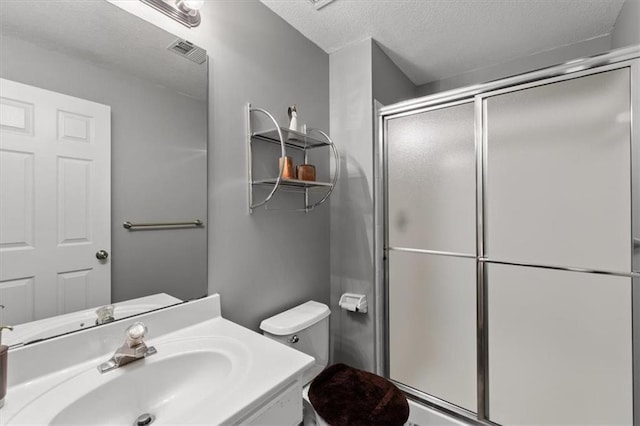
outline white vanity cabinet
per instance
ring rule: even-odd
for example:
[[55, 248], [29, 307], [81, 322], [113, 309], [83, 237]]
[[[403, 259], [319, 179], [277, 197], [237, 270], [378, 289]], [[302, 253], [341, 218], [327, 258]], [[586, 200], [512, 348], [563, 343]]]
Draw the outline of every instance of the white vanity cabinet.
[[302, 405], [302, 386], [301, 379], [286, 386], [267, 399], [267, 401], [255, 407], [251, 413], [240, 420], [236, 424], [240, 425], [255, 426], [272, 426], [299, 425], [302, 421], [303, 408]]

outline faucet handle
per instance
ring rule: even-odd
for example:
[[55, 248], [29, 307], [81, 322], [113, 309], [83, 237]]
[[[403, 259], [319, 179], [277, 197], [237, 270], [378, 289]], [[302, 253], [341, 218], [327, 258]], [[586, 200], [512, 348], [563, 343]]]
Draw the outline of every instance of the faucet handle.
[[13, 327], [12, 326], [4, 325], [0, 325], [0, 344], [1, 346], [2, 338], [2, 332], [5, 328], [6, 329], [10, 331], [13, 331]]
[[102, 306], [95, 311], [97, 317], [96, 322], [95, 320], [96, 325], [111, 322], [115, 320], [114, 315], [115, 305], [111, 304], [111, 305]]
[[136, 322], [130, 326], [126, 329], [127, 343], [129, 347], [133, 347], [142, 343], [144, 337], [148, 331], [147, 327], [144, 323], [140, 322]]

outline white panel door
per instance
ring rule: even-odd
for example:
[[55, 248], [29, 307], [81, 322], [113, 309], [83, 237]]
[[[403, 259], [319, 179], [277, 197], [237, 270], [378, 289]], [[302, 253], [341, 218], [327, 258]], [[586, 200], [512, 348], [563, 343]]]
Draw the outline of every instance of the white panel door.
[[506, 425], [631, 425], [633, 421], [632, 362], [631, 278], [528, 267], [491, 264], [487, 266], [488, 287], [489, 370], [489, 418], [495, 423]]
[[16, 324], [103, 304], [110, 303], [110, 262], [96, 259], [97, 250], [110, 250], [110, 107], [81, 99], [7, 80], [0, 78], [0, 304], [5, 306], [2, 318], [4, 323]]

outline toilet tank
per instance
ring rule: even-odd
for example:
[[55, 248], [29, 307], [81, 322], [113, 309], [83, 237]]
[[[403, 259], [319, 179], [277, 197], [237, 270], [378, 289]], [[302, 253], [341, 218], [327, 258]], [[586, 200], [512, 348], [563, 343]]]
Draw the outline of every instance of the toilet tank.
[[324, 304], [312, 300], [264, 320], [260, 323], [260, 328], [265, 336], [303, 352], [315, 358], [315, 365], [303, 374], [304, 385], [309, 382], [327, 366], [329, 355], [329, 321], [330, 309]]

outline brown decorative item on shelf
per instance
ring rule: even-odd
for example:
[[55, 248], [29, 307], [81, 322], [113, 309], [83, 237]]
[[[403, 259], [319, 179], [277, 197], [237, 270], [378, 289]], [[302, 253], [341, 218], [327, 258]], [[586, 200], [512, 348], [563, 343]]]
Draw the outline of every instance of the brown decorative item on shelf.
[[291, 157], [288, 156], [284, 157], [279, 157], [279, 171], [282, 170], [282, 179], [296, 179], [296, 169], [293, 165], [293, 161]]
[[299, 166], [298, 167], [298, 179], [308, 181], [315, 181], [316, 179], [316, 171], [315, 166], [308, 164], [303, 164]]

